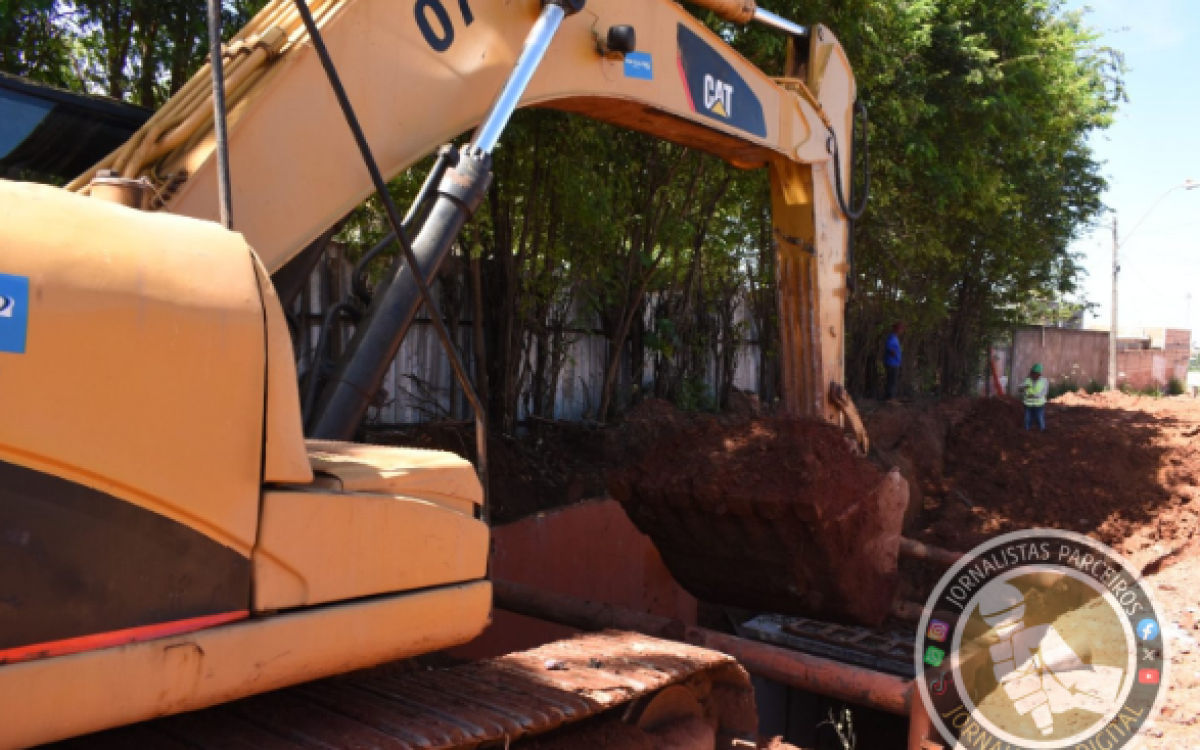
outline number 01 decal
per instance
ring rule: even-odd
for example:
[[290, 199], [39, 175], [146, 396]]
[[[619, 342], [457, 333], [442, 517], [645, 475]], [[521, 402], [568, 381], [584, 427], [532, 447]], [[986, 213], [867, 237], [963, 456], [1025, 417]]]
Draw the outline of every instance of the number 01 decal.
[[[431, 48], [439, 53], [447, 51], [455, 41], [455, 30], [449, 13], [441, 0], [417, 0], [414, 7], [416, 21], [423, 36]], [[469, 0], [458, 0], [458, 5], [465, 26], [470, 26], [475, 20], [469, 4]]]

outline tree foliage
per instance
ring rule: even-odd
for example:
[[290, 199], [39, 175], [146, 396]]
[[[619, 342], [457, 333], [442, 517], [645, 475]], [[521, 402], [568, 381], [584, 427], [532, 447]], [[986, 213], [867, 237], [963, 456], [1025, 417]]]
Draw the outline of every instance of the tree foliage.
[[[0, 0], [0, 70], [71, 90], [99, 94], [153, 108], [162, 104], [199, 69], [207, 58], [206, 2], [197, 0]], [[223, 4], [224, 33], [228, 39], [265, 4], [265, 0], [227, 0]]]
[[[794, 0], [777, 3], [794, 17], [821, 21], [836, 30], [854, 65], [861, 96], [871, 110], [872, 200], [866, 217], [856, 227], [858, 293], [849, 310], [848, 381], [855, 392], [870, 392], [877, 384], [883, 338], [895, 319], [908, 322], [911, 355], [904, 375], [912, 387], [961, 392], [973, 382], [985, 344], [1022, 317], [1026, 301], [1039, 296], [1057, 300], [1076, 292], [1082, 270], [1068, 245], [1103, 208], [1100, 199], [1105, 183], [1087, 142], [1090, 133], [1108, 126], [1123, 96], [1121, 54], [1100, 45], [1079, 14], [1064, 12], [1060, 3], [1041, 0]], [[768, 69], [780, 61], [779, 43], [750, 28], [735, 42]]]
[[[1002, 330], [1076, 293], [1082, 271], [1069, 243], [1099, 214], [1105, 184], [1087, 139], [1109, 125], [1123, 97], [1121, 54], [1102, 45], [1081, 14], [1065, 11], [1057, 0], [771, 0], [771, 11], [807, 24], [822, 23], [837, 32], [854, 66], [861, 97], [871, 111], [872, 199], [866, 215], [856, 226], [856, 292], [848, 307], [847, 378], [852, 392], [878, 393], [883, 337], [896, 319], [907, 322], [905, 388], [943, 392], [963, 391], [977, 378], [983, 350]], [[496, 156], [494, 190], [460, 244], [461, 259], [445, 276], [459, 297], [472, 288], [488, 312], [479, 323], [488, 351], [486, 377], [492, 423], [512, 429], [519, 409], [552, 418], [555, 392], [574, 339], [596, 328], [609, 340], [609, 365], [594, 416], [603, 419], [628, 402], [643, 379], [652, 378], [656, 394], [698, 407], [727, 399], [736, 370], [738, 345], [753, 332], [736, 321], [749, 318], [760, 345], [763, 397], [774, 398], [778, 350], [769, 195], [765, 172], [743, 173], [713, 159], [652, 138], [560, 113], [534, 110], [515, 117]], [[150, 106], [162, 104], [206, 59], [203, 0], [0, 0], [0, 70]], [[784, 69], [784, 37], [758, 26], [735, 27], [707, 18], [722, 36], [769, 74]], [[377, 201], [369, 201], [352, 216], [341, 238], [361, 252], [386, 233]], [[246, 21], [263, 0], [225, 2], [227, 34]], [[398, 199], [412, 199], [429, 163], [392, 184]], [[699, 393], [697, 383], [716, 380], [716, 389]]]

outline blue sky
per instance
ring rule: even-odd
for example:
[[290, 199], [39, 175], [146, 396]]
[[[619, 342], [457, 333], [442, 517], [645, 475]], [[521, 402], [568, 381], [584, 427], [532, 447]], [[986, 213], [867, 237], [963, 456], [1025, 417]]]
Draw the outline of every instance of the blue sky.
[[[1200, 206], [1200, 190], [1175, 190], [1154, 205], [1172, 187], [1190, 179], [1200, 181], [1200, 0], [1066, 0], [1068, 9], [1090, 8], [1086, 23], [1103, 34], [1102, 43], [1124, 51], [1129, 70], [1126, 79], [1129, 98], [1111, 129], [1093, 139], [1094, 149], [1111, 184], [1104, 200], [1116, 212], [1122, 240], [1118, 314], [1119, 327], [1191, 327], [1194, 341], [1200, 341]], [[1111, 229], [1100, 229], [1078, 241], [1073, 249], [1083, 254], [1088, 275], [1082, 285], [1086, 300], [1100, 304], [1087, 323], [1107, 327], [1110, 319], [1111, 279]], [[1135, 225], [1148, 211], [1152, 212], [1135, 231]], [[1192, 293], [1189, 317], [1187, 294]]]

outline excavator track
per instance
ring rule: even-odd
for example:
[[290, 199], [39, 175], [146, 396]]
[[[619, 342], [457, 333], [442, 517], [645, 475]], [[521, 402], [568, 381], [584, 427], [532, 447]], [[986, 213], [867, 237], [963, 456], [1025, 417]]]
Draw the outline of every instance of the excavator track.
[[[536, 649], [446, 669], [415, 669], [401, 662], [257, 696], [200, 711], [161, 719], [46, 746], [64, 750], [105, 750], [136, 747], [167, 750], [361, 748], [385, 750], [533, 746], [540, 750], [558, 747], [625, 746], [616, 738], [636, 735], [628, 747], [669, 747], [673, 742], [643, 742], [664, 724], [689, 722], [710, 739], [700, 746], [753, 748], [757, 721], [750, 678], [735, 660], [725, 654], [632, 633], [608, 631], [553, 643]], [[695, 746], [690, 740], [678, 746]]]

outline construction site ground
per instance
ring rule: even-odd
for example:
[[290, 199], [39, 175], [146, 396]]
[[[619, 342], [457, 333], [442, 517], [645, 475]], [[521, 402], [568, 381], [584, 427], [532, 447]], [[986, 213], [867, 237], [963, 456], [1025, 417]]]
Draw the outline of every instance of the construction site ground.
[[[1172, 653], [1171, 690], [1161, 718], [1145, 740], [1148, 748], [1200, 748], [1200, 595], [1200, 399], [1080, 393], [1063, 395], [1048, 406], [1046, 434], [1023, 430], [1021, 404], [1003, 399], [934, 399], [860, 405], [872, 442], [871, 459], [883, 467], [898, 467], [912, 486], [906, 536], [947, 549], [966, 550], [986, 539], [1012, 531], [1037, 527], [1067, 529], [1088, 535], [1116, 548], [1144, 572], [1157, 595]], [[643, 402], [613, 427], [536, 420], [521, 438], [494, 437], [489, 445], [493, 518], [500, 524], [606, 493], [609, 475], [643, 462], [663, 441], [677, 440], [681, 432], [745, 434], [748, 422], [770, 423], [750, 397], [738, 396], [733, 415], [689, 415], [657, 399]], [[444, 424], [372, 435], [378, 441], [470, 453], [471, 431], [464, 425]], [[897, 598], [922, 603], [941, 573], [933, 564], [904, 559]], [[755, 475], [751, 463], [743, 480], [749, 488], [775, 489], [772, 477]]]

